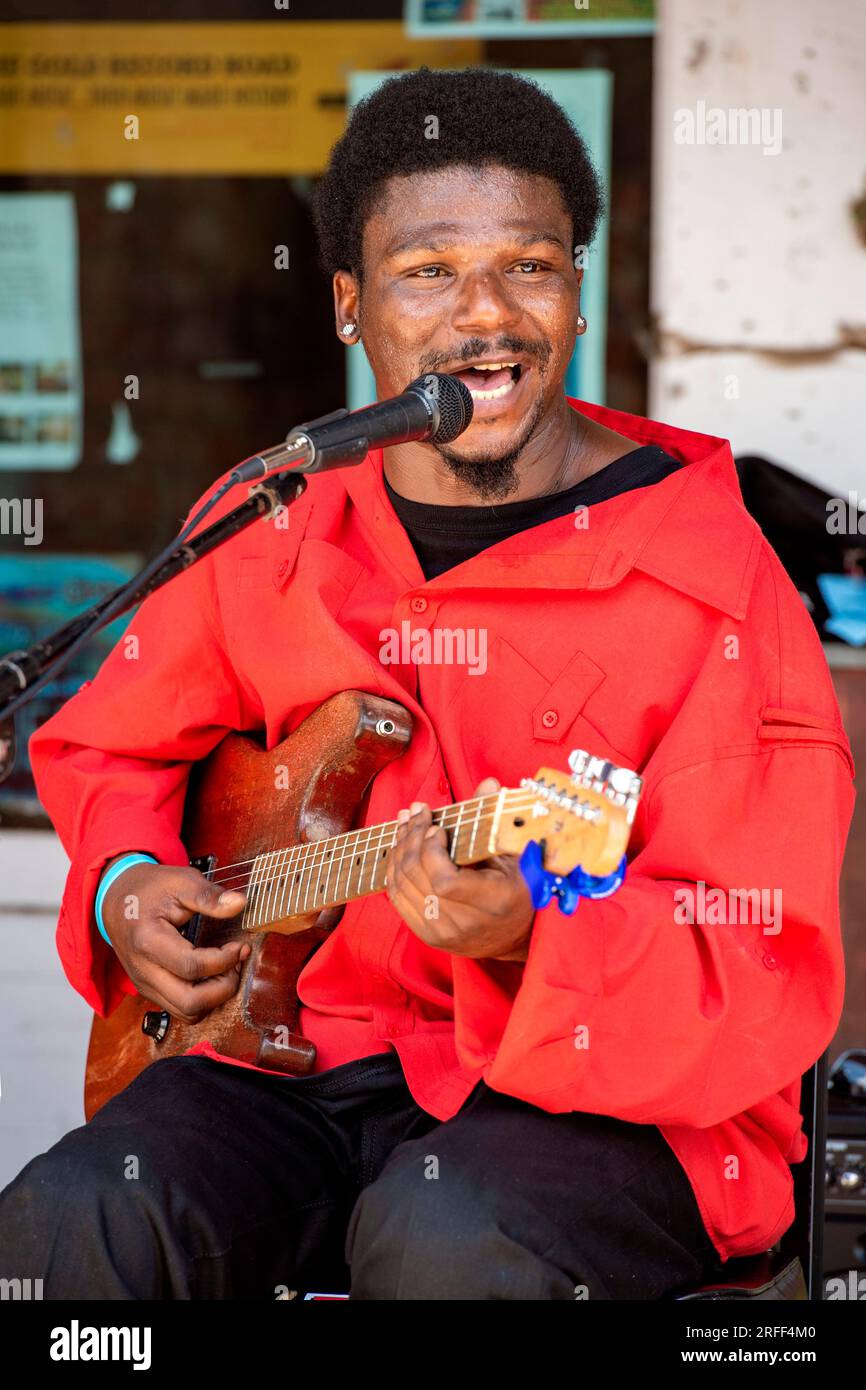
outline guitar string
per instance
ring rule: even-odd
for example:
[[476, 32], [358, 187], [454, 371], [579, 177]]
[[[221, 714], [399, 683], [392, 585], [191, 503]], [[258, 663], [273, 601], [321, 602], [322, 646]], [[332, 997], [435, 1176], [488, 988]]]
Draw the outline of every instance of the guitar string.
[[[386, 848], [391, 848], [396, 841], [395, 833], [399, 823], [391, 822], [380, 826], [366, 827], [344, 834], [360, 836], [370, 831], [370, 838], [365, 848], [358, 853], [360, 847], [358, 841], [350, 848], [347, 844], [341, 847], [349, 853], [333, 854], [325, 853], [329, 840], [302, 845], [289, 846], [284, 849], [264, 852], [253, 861], [266, 859], [269, 854], [289, 855], [299, 849], [312, 857], [301, 869], [296, 868], [301, 861], [300, 854], [287, 879], [286, 870], [290, 867], [288, 858], [281, 866], [262, 864], [262, 874], [249, 882], [248, 889], [255, 895], [254, 902], [248, 902], [247, 907], [264, 907], [264, 894], [260, 891], [276, 883], [283, 883], [283, 899], [289, 889], [289, 902], [296, 891], [299, 899], [302, 888], [306, 887], [303, 909], [299, 903], [293, 912], [286, 915], [301, 915], [305, 909], [316, 870], [320, 870], [328, 862], [328, 881], [335, 864], [343, 864], [350, 860], [360, 863], [359, 883], [367, 869], [371, 868], [371, 884], [377, 864], [379, 850], [386, 847], [383, 843], [386, 833], [391, 831], [394, 836]], [[454, 821], [443, 820], [438, 823], [447, 829], [459, 824], [460, 816]], [[376, 860], [372, 866], [365, 862], [371, 849], [376, 850]], [[537, 798], [512, 806], [509, 810], [520, 809], [533, 804]], [[215, 877], [212, 882], [223, 884], [228, 880]], [[373, 844], [372, 835], [378, 831], [378, 840]], [[333, 905], [326, 902], [317, 905], [317, 909], [322, 906]], [[351, 870], [347, 881], [351, 882]], [[468, 820], [464, 825], [469, 828]]]
[[[313, 870], [320, 870], [324, 865], [326, 856], [316, 859], [314, 854], [312, 862], [296, 875], [295, 882], [291, 884], [283, 878], [284, 870], [275, 869], [274, 873], [268, 874], [264, 873], [255, 881], [255, 897], [247, 906], [253, 908], [253, 925], [262, 926], [269, 924], [263, 920], [265, 910], [270, 914], [274, 904], [266, 899], [259, 889], [275, 882], [284, 884], [279, 913], [269, 916], [269, 921], [278, 920], [280, 915], [291, 916], [302, 915], [306, 912], [310, 889], [314, 883], [314, 876], [320, 886], [321, 874], [314, 875]], [[347, 854], [331, 856], [325, 884], [326, 889], [335, 862], [343, 863], [350, 859], [361, 864], [357, 896], [366, 896], [361, 889], [364, 871], [368, 866], [365, 862], [371, 846], [375, 851], [374, 863], [370, 866], [370, 885], [367, 892], [375, 891], [373, 886], [377, 868], [382, 868], [379, 856], [386, 834], [397, 827], [396, 821], [369, 828], [373, 833], [378, 832], [378, 839], [375, 845], [368, 845], [360, 857], [355, 856], [355, 847]], [[282, 914], [287, 888], [289, 893], [289, 905], [294, 894], [298, 900], [293, 911]], [[331, 905], [326, 899], [316, 904], [314, 893], [314, 904], [308, 911], [316, 911]], [[319, 851], [328, 841], [324, 841], [303, 847]], [[391, 848], [396, 841], [396, 836], [389, 841], [387, 848]], [[303, 906], [300, 902], [301, 889], [305, 889]], [[351, 879], [351, 867], [347, 882], [347, 890]], [[348, 901], [339, 897], [336, 902]]]
[[[498, 799], [500, 793], [491, 793], [479, 798], [470, 798], [465, 801], [434, 809], [433, 814], [433, 823], [450, 829], [452, 822], [448, 822], [445, 818], [450, 811], [460, 811], [461, 806], [465, 810], [475, 803], [481, 804], [489, 800], [495, 803]], [[376, 825], [355, 828], [324, 840], [301, 843], [302, 849], [312, 849], [327, 845], [330, 841], [348, 836], [374, 832], [379, 829], [399, 823], [395, 821], [383, 823], [382, 827]], [[225, 873], [228, 869], [241, 868], [254, 864], [266, 855], [284, 852], [298, 847], [297, 845], [283, 846], [276, 845], [267, 850], [263, 850], [250, 858], [219, 866], [219, 873]], [[528, 801], [510, 802], [506, 801], [503, 806], [511, 810], [529, 808], [539, 797], [534, 793]], [[508, 796], [522, 795], [519, 789], [506, 789]], [[579, 788], [578, 791], [593, 791], [593, 788]], [[437, 822], [436, 817], [443, 814], [443, 819]], [[222, 880], [216, 877], [209, 881], [217, 882]]]
[[[354, 856], [360, 845], [360, 837], [367, 835], [371, 839], [378, 831], [379, 837], [376, 848], [380, 848], [385, 831], [395, 832], [400, 827], [398, 822], [392, 821], [378, 825], [357, 828], [326, 839], [263, 851], [249, 860], [240, 861], [221, 867], [209, 881], [216, 883], [225, 883], [229, 877], [239, 880], [244, 878], [243, 874], [227, 875], [228, 869], [243, 868], [248, 864], [254, 864], [272, 855], [284, 855], [298, 848], [312, 857], [301, 872], [305, 872], [314, 865], [323, 864], [328, 856], [326, 852], [329, 845], [337, 846], [334, 841], [343, 841], [340, 849], [347, 849], [349, 837], [357, 837], [350, 853], [335, 855], [335, 863]], [[459, 812], [461, 803], [457, 803], [454, 807], [442, 808], [447, 813], [437, 821], [435, 811], [433, 823], [437, 828], [451, 829], [460, 825], [460, 814], [454, 819], [449, 819], [447, 812], [453, 809]], [[528, 809], [539, 798], [533, 797], [528, 800], [510, 803], [507, 807], [508, 811]], [[482, 812], [480, 804], [473, 820], [480, 820], [483, 815], [493, 814], [494, 806]], [[255, 887], [272, 880], [264, 877], [256, 879]], [[362, 857], [371, 847], [369, 843], [361, 852]], [[480, 803], [488, 798], [476, 798]], [[498, 800], [498, 793], [492, 800]]]
[[[345, 841], [329, 850], [329, 840], [291, 846], [263, 852], [252, 863], [260, 862], [261, 873], [254, 879], [250, 878], [246, 891], [255, 891], [257, 900], [262, 897], [261, 890], [277, 882], [289, 883], [286, 874], [290, 867], [290, 856], [296, 851], [300, 851], [290, 872], [295, 884], [302, 880], [309, 887], [314, 871], [322, 869], [327, 862], [329, 867], [328, 878], [334, 867], [353, 859], [361, 868], [361, 876], [368, 867], [367, 858], [374, 848], [377, 855], [388, 832], [392, 836], [386, 848], [391, 848], [396, 842], [397, 823], [392, 822], [376, 827], [367, 827], [332, 838]], [[246, 874], [215, 876], [210, 881], [223, 886], [232, 882], [244, 883]], [[459, 826], [459, 816], [456, 821], [443, 820], [437, 823], [447, 830]], [[282, 863], [266, 863], [267, 859], [275, 855], [284, 859]], [[477, 833], [480, 816], [473, 821], [473, 837]], [[514, 805], [509, 810], [522, 809], [531, 802]], [[361, 838], [367, 833], [367, 843], [362, 847]], [[348, 838], [353, 834], [356, 840], [350, 846]], [[378, 832], [378, 838], [374, 844], [372, 836]], [[469, 829], [468, 820], [464, 828]]]
[[[464, 803], [454, 803], [445, 807], [436, 808], [433, 812], [434, 822], [437, 815], [458, 809], [460, 805], [467, 807], [476, 803], [481, 804], [489, 800], [494, 802], [498, 799], [499, 793], [490, 793], [483, 797], [470, 798]], [[265, 854], [278, 852], [283, 848], [294, 848], [295, 846], [282, 847], [275, 845], [271, 849], [262, 851], [248, 859], [233, 862], [220, 866], [221, 871], [233, 868], [241, 868], [254, 863]], [[344, 835], [362, 833], [379, 829], [379, 825], [358, 827], [349, 831], [341, 832], [336, 836], [326, 838], [331, 839], [339, 838]], [[311, 848], [322, 843], [321, 841], [313, 841], [303, 847]], [[386, 825], [397, 825], [396, 820], [381, 824]], [[514, 789], [514, 794], [520, 794], [518, 789]], [[506, 789], [510, 795], [512, 790]]]
[[[390, 849], [396, 842], [396, 824], [375, 827], [377, 838], [369, 837], [363, 849], [359, 842], [341, 847], [344, 853], [322, 853], [320, 844], [293, 847], [279, 853], [283, 863], [263, 864], [260, 873], [252, 878], [247, 889], [248, 899], [245, 911], [253, 910], [253, 916], [261, 919], [266, 910], [275, 921], [274, 885], [282, 888], [280, 907], [295, 900], [293, 911], [287, 915], [296, 915], [306, 910], [312, 889], [314, 905], [325, 906], [329, 899], [320, 900], [322, 870], [327, 862], [328, 868], [324, 886], [326, 890], [336, 867], [338, 884], [345, 864], [349, 865], [345, 897], [341, 891], [335, 901], [349, 901], [353, 895], [348, 891], [352, 873], [358, 866], [358, 886], [355, 896], [364, 896], [361, 887], [365, 873], [369, 873], [370, 887], [367, 891], [372, 892], [376, 871], [381, 867], [380, 850]], [[296, 850], [307, 851], [305, 858], [298, 854], [291, 862]]]

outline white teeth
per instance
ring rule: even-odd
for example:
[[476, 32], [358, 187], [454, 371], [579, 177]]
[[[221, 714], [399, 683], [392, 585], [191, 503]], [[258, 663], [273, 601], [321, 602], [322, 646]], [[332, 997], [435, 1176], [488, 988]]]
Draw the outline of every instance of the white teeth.
[[493, 400], [502, 397], [507, 394], [513, 389], [515, 384], [513, 380], [510, 380], [500, 387], [493, 390], [486, 391], [482, 391], [470, 389], [473, 400]]
[[480, 370], [491, 371], [500, 370], [504, 368], [514, 368], [517, 364], [513, 362], [502, 362], [500, 363], [490, 363], [478, 364], [471, 370]]

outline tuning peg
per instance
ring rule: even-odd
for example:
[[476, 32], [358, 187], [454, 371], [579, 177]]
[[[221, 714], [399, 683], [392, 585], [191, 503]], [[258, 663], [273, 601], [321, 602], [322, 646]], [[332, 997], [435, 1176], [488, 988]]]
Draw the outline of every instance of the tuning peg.
[[574, 749], [567, 760], [572, 773], [571, 781], [578, 787], [591, 788], [607, 795], [612, 802], [625, 808], [629, 825], [633, 822], [643, 783], [639, 775], [630, 769], [618, 766], [583, 749]]
[[521, 789], [529, 792], [543, 802], [560, 807], [592, 823], [599, 821], [601, 814], [599, 808], [578, 797], [561, 790], [553, 783], [548, 784], [543, 778], [523, 778], [520, 782]]

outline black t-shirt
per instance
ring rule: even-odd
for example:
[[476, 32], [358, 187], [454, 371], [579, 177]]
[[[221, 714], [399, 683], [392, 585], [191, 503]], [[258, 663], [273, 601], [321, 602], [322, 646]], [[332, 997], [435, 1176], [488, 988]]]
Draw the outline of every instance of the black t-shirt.
[[658, 446], [643, 446], [623, 455], [589, 477], [564, 491], [531, 499], [496, 505], [466, 506], [434, 505], [407, 499], [396, 493], [385, 478], [387, 492], [396, 513], [414, 547], [426, 579], [431, 579], [482, 551], [511, 536], [572, 512], [579, 506], [588, 506], [631, 490], [658, 482], [680, 467], [680, 463]]

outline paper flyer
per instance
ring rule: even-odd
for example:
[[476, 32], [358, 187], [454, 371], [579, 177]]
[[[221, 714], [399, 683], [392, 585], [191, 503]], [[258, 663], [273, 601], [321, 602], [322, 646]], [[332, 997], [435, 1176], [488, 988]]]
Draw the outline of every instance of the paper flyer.
[[78, 252], [75, 204], [71, 193], [0, 193], [0, 439], [0, 469], [73, 469], [81, 459], [83, 398], [78, 283]]

